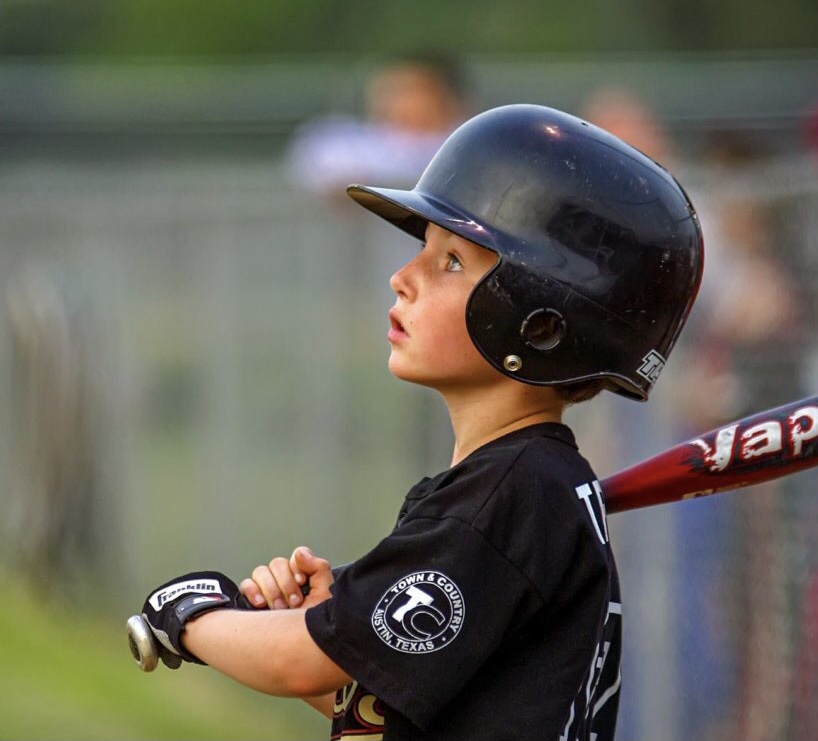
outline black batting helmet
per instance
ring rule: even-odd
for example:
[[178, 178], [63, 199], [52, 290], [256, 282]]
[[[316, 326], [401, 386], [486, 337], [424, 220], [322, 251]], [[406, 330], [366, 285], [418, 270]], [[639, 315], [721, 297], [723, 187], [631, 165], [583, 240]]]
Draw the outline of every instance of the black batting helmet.
[[357, 202], [422, 241], [429, 221], [498, 254], [498, 263], [475, 285], [467, 305], [467, 328], [476, 347], [494, 367], [514, 379], [537, 385], [566, 384], [600, 378], [614, 392], [640, 400], [646, 400], [687, 318], [699, 286], [704, 263], [701, 229], [693, 207], [678, 182], [659, 164], [607, 132], [567, 113], [536, 105], [510, 105], [488, 110], [467, 121], [448, 137], [412, 191], [352, 185], [346, 191]]

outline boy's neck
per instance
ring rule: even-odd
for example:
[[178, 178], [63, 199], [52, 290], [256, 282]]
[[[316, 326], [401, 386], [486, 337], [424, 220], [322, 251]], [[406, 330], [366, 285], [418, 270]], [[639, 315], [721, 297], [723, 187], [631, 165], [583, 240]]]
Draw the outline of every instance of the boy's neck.
[[443, 393], [449, 412], [455, 440], [451, 465], [454, 466], [480, 447], [491, 441], [514, 431], [536, 424], [548, 422], [561, 422], [565, 403], [551, 388], [529, 386], [513, 381], [508, 384], [504, 383], [490, 389], [476, 389], [471, 392]]

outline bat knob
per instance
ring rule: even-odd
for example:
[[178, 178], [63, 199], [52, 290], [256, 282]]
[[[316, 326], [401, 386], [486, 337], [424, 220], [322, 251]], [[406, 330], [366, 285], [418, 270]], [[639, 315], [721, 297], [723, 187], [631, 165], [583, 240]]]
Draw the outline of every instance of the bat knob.
[[157, 667], [159, 654], [153, 634], [144, 618], [140, 615], [134, 615], [127, 620], [127, 627], [128, 643], [131, 654], [140, 669], [145, 672], [151, 672]]

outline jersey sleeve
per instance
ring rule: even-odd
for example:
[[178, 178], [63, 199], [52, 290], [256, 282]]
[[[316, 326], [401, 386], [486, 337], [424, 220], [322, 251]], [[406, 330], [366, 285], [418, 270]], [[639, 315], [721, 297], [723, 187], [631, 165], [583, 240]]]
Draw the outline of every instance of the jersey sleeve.
[[[307, 611], [307, 628], [318, 646], [359, 683], [422, 729], [427, 727], [501, 645], [544, 605], [542, 592], [482, 531], [459, 519], [418, 517], [405, 522], [368, 554], [345, 569], [333, 587], [333, 598]], [[569, 547], [552, 537], [548, 550]]]

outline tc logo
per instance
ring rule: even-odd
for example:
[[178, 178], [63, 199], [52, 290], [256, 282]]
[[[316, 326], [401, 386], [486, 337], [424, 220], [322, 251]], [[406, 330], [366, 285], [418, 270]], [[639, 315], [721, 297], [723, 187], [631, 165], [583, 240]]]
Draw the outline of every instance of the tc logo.
[[374, 630], [384, 643], [399, 651], [407, 653], [427, 653], [444, 647], [454, 639], [462, 626], [465, 614], [465, 607], [462, 595], [456, 584], [442, 573], [434, 571], [424, 571], [411, 574], [400, 580], [386, 591], [373, 612], [371, 622]]
[[637, 372], [652, 384], [655, 384], [666, 363], [665, 358], [653, 349], [643, 358], [643, 363]]

